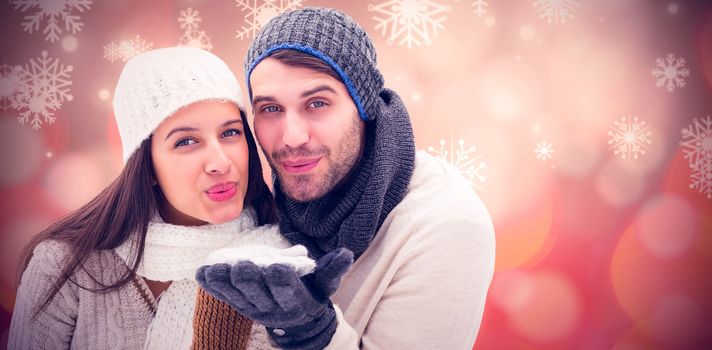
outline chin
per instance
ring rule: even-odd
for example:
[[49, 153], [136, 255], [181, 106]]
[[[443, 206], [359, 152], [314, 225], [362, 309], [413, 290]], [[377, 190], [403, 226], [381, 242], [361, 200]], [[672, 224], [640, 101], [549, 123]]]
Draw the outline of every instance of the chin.
[[284, 177], [280, 178], [282, 192], [291, 200], [302, 203], [313, 201], [322, 197], [323, 197], [326, 192], [320, 194], [320, 189], [314, 184], [315, 180], [313, 178], [306, 176], [299, 177], [287, 178], [286, 182]]
[[323, 196], [320, 194], [314, 193], [314, 191], [305, 191], [301, 190], [293, 191], [292, 189], [288, 189], [290, 190], [284, 191], [287, 197], [294, 201], [302, 203], [306, 202], [310, 202], [320, 198]]
[[241, 215], [243, 211], [243, 207], [239, 205], [239, 207], [228, 210], [222, 210], [218, 213], [214, 213], [211, 217], [209, 221], [214, 224], [223, 224], [234, 220]]

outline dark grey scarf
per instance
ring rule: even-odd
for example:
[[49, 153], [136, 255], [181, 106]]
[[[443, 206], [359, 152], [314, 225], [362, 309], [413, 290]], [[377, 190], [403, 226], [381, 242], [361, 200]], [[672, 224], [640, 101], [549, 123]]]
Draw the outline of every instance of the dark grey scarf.
[[343, 246], [352, 251], [355, 260], [367, 249], [388, 214], [404, 197], [413, 172], [415, 155], [415, 146], [412, 128], [405, 106], [399, 96], [393, 90], [385, 89], [380, 93], [378, 113], [374, 120], [366, 123], [366, 140], [362, 157], [341, 186], [333, 190], [320, 199], [305, 203], [299, 203], [287, 198], [281, 190], [278, 179], [275, 179], [274, 187], [279, 216], [281, 233], [292, 243], [306, 245], [311, 256], [317, 259], [330, 251]]

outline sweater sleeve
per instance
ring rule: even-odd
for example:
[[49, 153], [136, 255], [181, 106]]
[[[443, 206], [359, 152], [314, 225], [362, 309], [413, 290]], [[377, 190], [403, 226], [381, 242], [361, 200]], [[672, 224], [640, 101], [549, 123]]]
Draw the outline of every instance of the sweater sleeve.
[[33, 256], [22, 276], [18, 289], [9, 334], [8, 349], [68, 349], [71, 343], [78, 310], [78, 297], [76, 286], [66, 282], [45, 309], [33, 319], [33, 314], [43, 301], [53, 283], [58, 277], [61, 271], [61, 263], [68, 253], [61, 243], [49, 241], [41, 242], [35, 249]]
[[373, 311], [359, 339], [353, 327], [339, 314], [337, 330], [327, 349], [472, 349], [481, 323], [487, 293], [494, 271], [494, 230], [488, 217], [452, 218], [427, 222], [418, 220], [412, 235], [389, 264], [394, 271], [392, 280], [373, 287], [374, 291], [384, 289], [383, 294], [376, 300], [372, 300]]
[[206, 292], [202, 288], [198, 288], [196, 303], [193, 320], [193, 335], [191, 349], [195, 350], [214, 349], [235, 349], [242, 350], [246, 349], [251, 334], [252, 324], [251, 320], [241, 315], [235, 310], [227, 304], [218, 300]]

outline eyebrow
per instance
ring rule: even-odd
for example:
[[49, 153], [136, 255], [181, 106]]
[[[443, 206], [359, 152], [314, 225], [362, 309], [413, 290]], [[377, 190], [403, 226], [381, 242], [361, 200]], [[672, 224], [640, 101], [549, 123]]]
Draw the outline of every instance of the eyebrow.
[[[166, 140], [173, 134], [177, 132], [186, 132], [195, 131], [199, 129], [192, 127], [178, 127], [173, 129], [167, 134], [167, 135], [164, 140]], [[221, 125], [221, 127], [225, 127], [238, 123], [242, 123], [242, 118], [237, 118], [239, 119], [232, 119], [225, 122]]]
[[321, 85], [316, 87], [301, 94], [301, 97], [307, 97], [322, 91], [328, 91], [333, 93], [336, 94], [335, 90], [329, 86], [325, 85]]
[[[310, 90], [303, 92], [300, 97], [304, 98], [322, 91], [328, 91], [332, 93], [336, 94], [336, 90], [331, 87], [326, 85], [320, 85]], [[252, 101], [253, 106], [254, 105], [260, 102], [276, 102], [275, 98], [271, 96], [255, 96]]]
[[255, 96], [252, 101], [253, 106], [254, 105], [260, 102], [266, 101], [267, 102], [275, 102], [275, 100], [273, 97], [269, 96]]

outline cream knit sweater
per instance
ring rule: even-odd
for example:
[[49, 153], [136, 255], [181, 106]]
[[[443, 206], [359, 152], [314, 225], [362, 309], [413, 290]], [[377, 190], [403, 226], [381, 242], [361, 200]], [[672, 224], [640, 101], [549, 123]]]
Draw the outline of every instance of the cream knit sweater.
[[[8, 348], [14, 349], [186, 349], [190, 347], [193, 334], [192, 324], [198, 285], [194, 278], [196, 268], [203, 264], [221, 262], [233, 264], [235, 259], [252, 261], [259, 265], [281, 262], [293, 266], [303, 274], [310, 272], [314, 264], [307, 256], [304, 247], [291, 245], [279, 234], [275, 225], [254, 227], [254, 213], [250, 212], [238, 220], [227, 224], [193, 228], [171, 225], [160, 222], [150, 224], [144, 261], [135, 280], [118, 290], [108, 293], [94, 293], [69, 282], [64, 285], [45, 310], [32, 320], [31, 315], [58, 276], [63, 263], [69, 252], [65, 244], [49, 240], [39, 244], [21, 280], [10, 330]], [[127, 251], [125, 246], [113, 250], [97, 251], [91, 254], [85, 264], [86, 271], [77, 268], [72, 279], [81, 286], [96, 287], [90, 276], [105, 284], [113, 283], [127, 268]], [[254, 322], [247, 349], [271, 349], [264, 327]], [[172, 280], [171, 284], [156, 301], [141, 275], [154, 280]]]
[[396, 350], [424, 349], [433, 350], [472, 349], [478, 332], [484, 309], [486, 296], [494, 271], [495, 238], [493, 225], [485, 207], [470, 185], [451, 165], [420, 150], [416, 155], [416, 165], [406, 196], [387, 217], [370, 246], [345, 275], [339, 288], [332, 298], [337, 314], [337, 330], [327, 349]]

